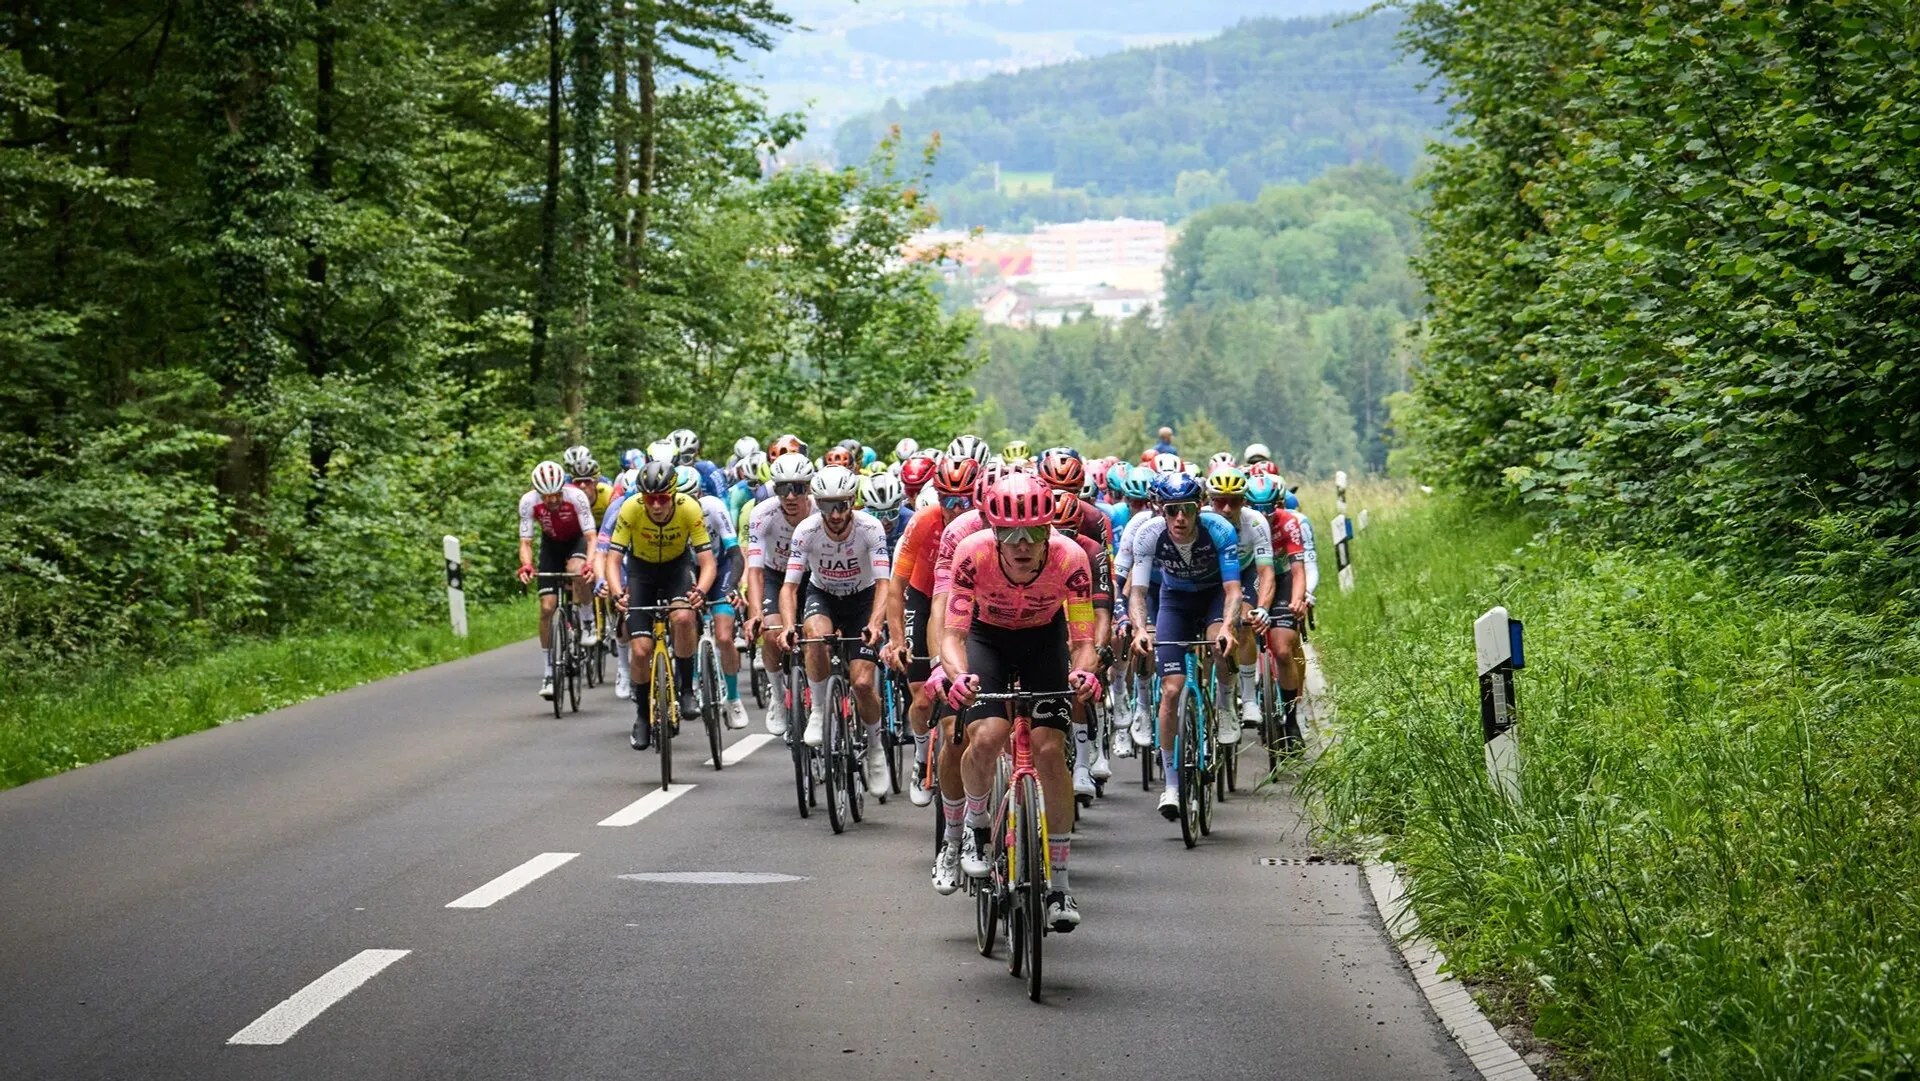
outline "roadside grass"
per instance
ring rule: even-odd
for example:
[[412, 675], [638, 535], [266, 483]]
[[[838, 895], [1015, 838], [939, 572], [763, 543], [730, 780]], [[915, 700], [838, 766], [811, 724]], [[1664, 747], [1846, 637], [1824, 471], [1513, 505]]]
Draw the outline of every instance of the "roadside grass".
[[[1337, 712], [1330, 746], [1302, 779], [1325, 841], [1379, 845], [1408, 872], [1410, 900], [1459, 975], [1509, 986], [1533, 1016], [1535, 1032], [1599, 1078], [1920, 1078], [1920, 678], [1920, 639], [1910, 614], [1896, 607], [1873, 616], [1790, 597], [1781, 582], [1747, 583], [1728, 571], [1669, 554], [1595, 548], [1510, 515], [1472, 514], [1448, 500], [1415, 496], [1374, 516], [1356, 543], [1357, 590], [1343, 597], [1331, 580], [1331, 540], [1323, 538], [1318, 645]], [[1527, 668], [1517, 676], [1523, 792], [1511, 806], [1486, 783], [1471, 622], [1494, 603], [1526, 622]]]
[[469, 637], [457, 639], [444, 622], [386, 629], [358, 629], [244, 641], [190, 660], [170, 663], [124, 658], [84, 674], [9, 673], [0, 678], [0, 790], [126, 753], [137, 748], [378, 679], [484, 651], [530, 636], [535, 621], [532, 599], [469, 609]]

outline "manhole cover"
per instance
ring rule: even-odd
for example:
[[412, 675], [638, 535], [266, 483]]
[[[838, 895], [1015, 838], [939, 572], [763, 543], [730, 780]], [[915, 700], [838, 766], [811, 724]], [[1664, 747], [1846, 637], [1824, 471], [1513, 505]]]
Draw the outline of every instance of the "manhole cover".
[[624, 880], [678, 884], [745, 885], [788, 883], [807, 881], [807, 876], [762, 872], [708, 871], [676, 871], [666, 872], [632, 873], [618, 876]]

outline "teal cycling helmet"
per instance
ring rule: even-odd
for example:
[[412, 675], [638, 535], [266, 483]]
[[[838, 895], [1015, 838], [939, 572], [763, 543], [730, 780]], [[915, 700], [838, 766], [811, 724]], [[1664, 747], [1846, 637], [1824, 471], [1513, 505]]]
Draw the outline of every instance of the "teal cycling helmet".
[[1245, 493], [1249, 505], [1264, 513], [1273, 509], [1282, 499], [1283, 491], [1277, 481], [1270, 475], [1260, 474], [1248, 477]]
[[1284, 505], [1289, 511], [1298, 510], [1299, 506], [1299, 501], [1296, 494], [1292, 490], [1288, 490], [1284, 496]]
[[1123, 484], [1123, 494], [1126, 499], [1145, 501], [1151, 497], [1151, 488], [1155, 475], [1149, 467], [1142, 465], [1136, 465], [1128, 468]]

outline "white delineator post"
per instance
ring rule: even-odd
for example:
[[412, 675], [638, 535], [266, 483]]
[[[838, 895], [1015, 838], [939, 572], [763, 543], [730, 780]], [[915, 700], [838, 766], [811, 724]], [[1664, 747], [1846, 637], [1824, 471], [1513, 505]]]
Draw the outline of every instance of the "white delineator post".
[[1513, 672], [1524, 667], [1523, 624], [1510, 618], [1505, 608], [1496, 606], [1477, 619], [1474, 625], [1474, 632], [1481, 698], [1481, 714], [1485, 756], [1490, 781], [1510, 800], [1519, 800], [1519, 759], [1515, 729], [1517, 718]]
[[1337, 513], [1344, 515], [1346, 511], [1346, 497], [1348, 485], [1348, 475], [1344, 470], [1335, 472], [1334, 479], [1336, 490], [1336, 507]]
[[1352, 563], [1351, 543], [1353, 535], [1353, 522], [1343, 513], [1333, 519], [1332, 526], [1335, 542], [1335, 550], [1338, 581], [1342, 592], [1351, 592], [1354, 587], [1354, 574]]
[[448, 601], [453, 632], [456, 636], [465, 637], [469, 632], [464, 598], [463, 577], [459, 539], [451, 534], [443, 537], [443, 551], [446, 569]]

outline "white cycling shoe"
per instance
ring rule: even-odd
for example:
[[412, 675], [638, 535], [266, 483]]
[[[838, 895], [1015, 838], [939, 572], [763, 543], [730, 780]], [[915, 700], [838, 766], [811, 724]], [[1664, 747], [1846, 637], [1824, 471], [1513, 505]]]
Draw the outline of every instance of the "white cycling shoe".
[[932, 792], [922, 784], [922, 769], [917, 765], [909, 781], [908, 792], [911, 804], [917, 807], [925, 807], [930, 805], [932, 801]]
[[1157, 807], [1163, 818], [1169, 821], [1177, 821], [1179, 817], [1179, 798], [1176, 788], [1169, 787], [1164, 790], [1158, 801]]
[[865, 753], [865, 775], [867, 791], [876, 797], [880, 802], [884, 802], [890, 792], [890, 769], [883, 747], [876, 743], [869, 746]]
[[1089, 765], [1089, 772], [1092, 779], [1098, 782], [1104, 782], [1111, 779], [1112, 773], [1106, 749], [1096, 742], [1091, 744], [1092, 750], [1092, 759]]
[[826, 724], [826, 717], [824, 712], [816, 711], [810, 714], [803, 736], [803, 741], [807, 746], [818, 749], [824, 745], [824, 731]]
[[1096, 787], [1091, 776], [1088, 764], [1085, 761], [1075, 764], [1072, 781], [1075, 795], [1082, 807], [1091, 807], [1097, 792]]
[[1052, 930], [1057, 933], [1069, 933], [1081, 923], [1081, 916], [1076, 902], [1070, 893], [1063, 890], [1056, 890], [1049, 895], [1046, 907], [1046, 917]]
[[937, 893], [943, 896], [953, 895], [961, 885], [958, 847], [954, 843], [943, 842], [932, 868], [931, 877], [933, 886]]
[[1261, 722], [1260, 709], [1257, 701], [1250, 699], [1242, 699], [1240, 711], [1240, 721], [1243, 726], [1252, 726], [1257, 725]]
[[539, 692], [540, 697], [547, 700], [553, 700], [555, 692], [553, 675], [543, 677], [540, 687]]
[[1131, 737], [1135, 747], [1143, 749], [1150, 748], [1153, 744], [1153, 734], [1149, 716], [1144, 712], [1135, 717], [1131, 726]]
[[787, 713], [784, 703], [776, 699], [769, 704], [765, 716], [765, 726], [768, 733], [777, 736], [783, 735], [787, 732], [789, 725]]
[[733, 730], [745, 729], [748, 725], [748, 717], [742, 700], [734, 699], [727, 702], [725, 711], [726, 727]]
[[1218, 725], [1217, 742], [1223, 746], [1230, 746], [1235, 745], [1239, 742], [1242, 728], [1240, 723], [1229, 715], [1223, 714]]
[[626, 700], [631, 698], [632, 687], [630, 675], [625, 665], [621, 664], [616, 670], [614, 693], [617, 699]]
[[987, 856], [981, 849], [978, 830], [966, 826], [963, 830], [959, 861], [961, 871], [969, 878], [984, 878], [988, 876], [991, 869]]

